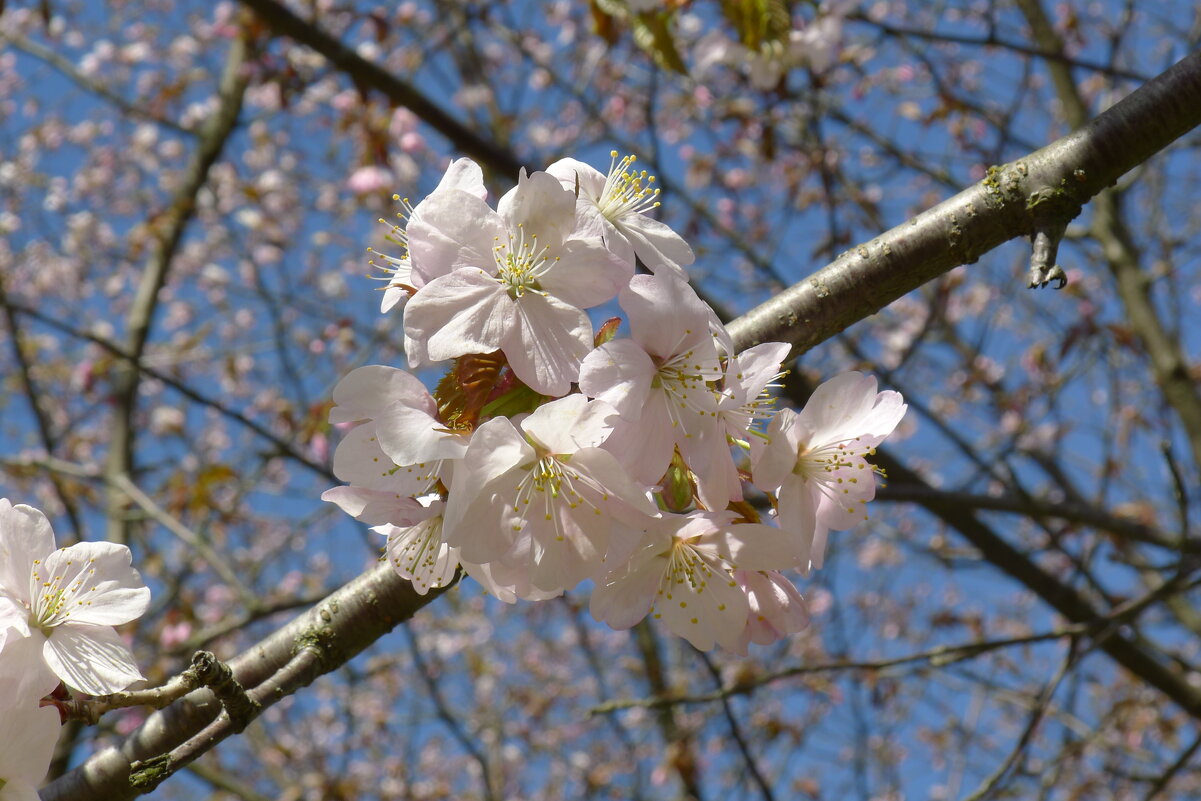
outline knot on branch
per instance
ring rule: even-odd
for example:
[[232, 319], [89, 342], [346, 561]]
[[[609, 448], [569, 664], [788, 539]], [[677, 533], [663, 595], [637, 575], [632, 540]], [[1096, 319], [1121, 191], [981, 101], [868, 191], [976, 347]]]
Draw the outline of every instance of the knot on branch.
[[[1044, 186], [1030, 194], [1026, 201], [1026, 210], [1032, 221], [1032, 250], [1028, 288], [1041, 288], [1053, 281], [1057, 282], [1056, 290], [1066, 287], [1067, 277], [1063, 270], [1056, 262], [1058, 248], [1068, 223], [1078, 215], [1082, 208], [1082, 200], [1079, 196], [1080, 188], [1074, 185], [1065, 177], [1060, 180], [1058, 186]], [[1072, 174], [1076, 184], [1082, 184], [1087, 180], [1083, 170], [1077, 170]]]
[[261, 705], [249, 697], [242, 685], [235, 677], [231, 668], [208, 651], [199, 651], [193, 656], [191, 668], [199, 683], [211, 690], [229, 716], [233, 732], [240, 733], [256, 717], [261, 709]]
[[1066, 221], [1044, 222], [1037, 224], [1032, 236], [1032, 248], [1028, 288], [1041, 288], [1046, 286], [1052, 281], [1057, 281], [1056, 290], [1064, 288], [1067, 283], [1067, 277], [1064, 271], [1056, 262], [1058, 247], [1066, 228]]

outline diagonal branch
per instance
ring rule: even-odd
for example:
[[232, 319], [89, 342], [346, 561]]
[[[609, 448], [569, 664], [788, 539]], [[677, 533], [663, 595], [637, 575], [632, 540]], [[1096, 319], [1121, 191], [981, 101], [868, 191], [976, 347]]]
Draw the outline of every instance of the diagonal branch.
[[125, 493], [116, 487], [119, 478], [129, 478], [133, 467], [134, 420], [140, 376], [135, 366], [144, 355], [160, 291], [166, 282], [170, 266], [188, 223], [195, 214], [197, 196], [236, 125], [249, 79], [244, 67], [249, 53], [248, 33], [244, 31], [232, 41], [218, 89], [219, 107], [201, 128], [196, 152], [169, 207], [156, 222], [158, 230], [151, 258], [142, 276], [127, 322], [128, 327], [125, 349], [132, 361], [120, 366], [113, 383], [111, 435], [105, 471], [111, 483], [108, 504], [108, 540], [125, 543], [127, 536], [124, 509], [127, 499]]
[[443, 135], [458, 150], [491, 167], [505, 177], [518, 175], [523, 166], [514, 154], [490, 140], [484, 138], [449, 113], [413, 86], [379, 65], [365, 59], [315, 23], [304, 20], [276, 0], [241, 0], [242, 5], [254, 11], [259, 18], [278, 35], [285, 36], [318, 52], [338, 69], [348, 75], [359, 87], [376, 89], [395, 104], [407, 108]]
[[986, 179], [899, 226], [842, 254], [835, 261], [740, 317], [729, 327], [738, 350], [766, 341], [788, 341], [794, 345], [794, 356], [806, 351], [932, 279], [960, 265], [973, 263], [984, 253], [1017, 236], [1028, 235], [1046, 222], [1071, 219], [1091, 197], [1201, 123], [1201, 51], [1190, 55], [1075, 132], [1015, 162], [990, 169]]
[[[345, 663], [440, 595], [445, 589], [418, 596], [408, 581], [399, 577], [388, 562], [381, 562], [228, 663], [236, 680], [261, 707], [255, 714]], [[117, 747], [106, 748], [41, 790], [41, 801], [126, 801], [153, 789], [154, 782], [187, 765], [234, 733], [236, 727], [210, 690], [200, 690], [149, 716], [146, 722]]]

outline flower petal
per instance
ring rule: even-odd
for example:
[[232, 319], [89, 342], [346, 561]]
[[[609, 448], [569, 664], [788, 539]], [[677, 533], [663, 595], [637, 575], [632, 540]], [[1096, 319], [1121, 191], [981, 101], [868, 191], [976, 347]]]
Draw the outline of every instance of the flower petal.
[[599, 238], [568, 240], [558, 252], [558, 260], [540, 280], [541, 287], [570, 305], [585, 309], [605, 303], [613, 298], [627, 286], [634, 272], [633, 264], [618, 257], [604, 245]]
[[43, 655], [53, 672], [70, 687], [87, 694], [96, 696], [122, 691], [134, 682], [145, 679], [134, 663], [133, 655], [113, 627], [76, 624], [67, 624], [54, 629], [43, 647]]
[[333, 424], [376, 418], [384, 406], [399, 398], [411, 398], [415, 400], [423, 396], [428, 397], [428, 392], [420, 380], [407, 371], [382, 365], [369, 365], [353, 370], [340, 380], [333, 390], [332, 396], [335, 406], [330, 410], [329, 422]]
[[61, 728], [58, 712], [52, 707], [39, 707], [37, 698], [27, 699], [21, 696], [13, 681], [0, 681], [0, 745], [0, 797], [7, 801], [35, 801], [38, 797], [35, 787], [40, 784], [48, 769]]
[[43, 559], [55, 549], [54, 533], [46, 516], [40, 511], [24, 504], [13, 505], [6, 499], [0, 499], [0, 594], [6, 594], [18, 600], [29, 601], [30, 578], [35, 560]]
[[552, 295], [528, 292], [515, 304], [516, 322], [509, 330], [501, 346], [515, 375], [530, 388], [545, 395], [554, 396], [566, 395], [573, 383], [578, 381], [581, 362], [592, 348], [592, 327], [587, 315], [581, 310], [565, 303]]
[[553, 454], [571, 454], [583, 448], [596, 448], [605, 441], [611, 432], [616, 414], [612, 407], [603, 402], [589, 401], [584, 395], [573, 394], [541, 406], [520, 422], [520, 429]]
[[466, 267], [478, 268], [493, 274], [497, 270], [493, 249], [498, 239], [503, 242], [508, 238], [502, 219], [480, 198], [458, 189], [447, 189], [430, 195], [415, 209], [406, 229], [413, 276], [426, 284]]
[[590, 352], [584, 359], [581, 365], [579, 380], [580, 389], [588, 396], [606, 401], [624, 418], [632, 420], [638, 419], [645, 404], [657, 371], [649, 355], [635, 342], [629, 339], [619, 339], [604, 344]]
[[424, 356], [436, 362], [471, 353], [487, 353], [497, 350], [517, 321], [516, 305], [496, 279], [480, 269], [462, 269], [433, 280], [410, 299], [405, 312], [405, 333], [423, 346]]

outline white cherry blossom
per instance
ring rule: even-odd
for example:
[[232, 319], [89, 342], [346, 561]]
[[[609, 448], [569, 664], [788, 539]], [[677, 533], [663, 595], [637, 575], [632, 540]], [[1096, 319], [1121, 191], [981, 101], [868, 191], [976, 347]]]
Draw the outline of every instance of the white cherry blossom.
[[874, 469], [867, 459], [902, 419], [907, 408], [897, 391], [877, 392], [876, 379], [854, 371], [836, 376], [818, 387], [800, 413], [788, 409], [780, 410], [767, 429], [769, 443], [757, 452], [752, 475], [755, 485], [777, 495], [780, 526], [796, 535], [804, 555], [802, 569], [821, 568], [829, 529], [846, 529], [867, 518], [865, 506], [875, 495]]
[[554, 396], [565, 394], [578, 376], [580, 362], [592, 346], [592, 327], [584, 309], [609, 301], [629, 280], [633, 267], [610, 253], [598, 237], [573, 237], [576, 197], [546, 173], [523, 174], [517, 186], [502, 198], [495, 212], [478, 198], [456, 189], [438, 193], [425, 201], [423, 214], [408, 227], [409, 242], [414, 261], [413, 272], [430, 279], [407, 304], [404, 325], [410, 365], [502, 349], [515, 375], [538, 393]]
[[653, 618], [662, 620], [672, 632], [687, 639], [699, 650], [710, 650], [716, 643], [728, 649], [738, 649], [750, 609], [746, 594], [733, 575], [733, 571], [771, 569], [790, 563], [792, 556], [788, 539], [779, 529], [761, 524], [733, 524], [734, 514], [726, 512], [694, 512], [688, 515], [668, 515], [647, 523], [644, 543], [626, 564], [618, 566], [593, 589], [590, 608], [594, 617], [617, 629], [630, 628], [653, 610]]
[[694, 261], [694, 254], [688, 243], [667, 225], [648, 216], [647, 212], [659, 206], [658, 196], [661, 190], [654, 186], [655, 178], [635, 168], [636, 156], [627, 156], [619, 160], [617, 151], [612, 151], [610, 171], [605, 175], [589, 165], [572, 158], [561, 159], [548, 167], [547, 172], [559, 180], [564, 187], [578, 193], [576, 212], [579, 230], [586, 235], [600, 235], [610, 249], [632, 264], [636, 255], [653, 273], [663, 269], [686, 281], [688, 276], [684, 267]]
[[506, 418], [494, 418], [476, 429], [448, 501], [445, 524], [447, 541], [460, 547], [463, 559], [476, 563], [500, 562], [526, 575], [534, 588], [548, 593], [570, 588], [591, 574], [607, 553], [614, 515], [629, 510], [646, 515], [654, 514], [655, 508], [612, 455], [598, 447], [609, 435], [615, 414], [609, 405], [575, 394], [541, 406], [516, 426]]
[[[578, 382], [583, 393], [611, 404], [622, 418], [605, 448], [618, 455], [636, 479], [648, 485], [659, 482], [677, 447], [698, 477], [703, 497], [720, 509], [726, 506], [723, 496], [728, 492], [726, 465], [710, 463], [725, 444], [725, 433], [718, 415], [720, 399], [714, 384], [723, 375], [716, 348], [709, 328], [709, 310], [686, 282], [669, 273], [635, 276], [618, 299], [628, 316], [632, 338], [613, 340], [598, 347], [584, 359]], [[731, 460], [727, 447], [724, 459]]]
[[142, 678], [131, 652], [113, 627], [140, 617], [149, 605], [150, 592], [131, 563], [131, 554], [127, 546], [104, 542], [84, 542], [56, 550], [53, 532], [46, 517], [38, 510], [0, 498], [0, 627], [11, 626], [21, 635], [42, 643], [41, 655], [49, 669], [70, 687], [93, 696], [120, 691]]

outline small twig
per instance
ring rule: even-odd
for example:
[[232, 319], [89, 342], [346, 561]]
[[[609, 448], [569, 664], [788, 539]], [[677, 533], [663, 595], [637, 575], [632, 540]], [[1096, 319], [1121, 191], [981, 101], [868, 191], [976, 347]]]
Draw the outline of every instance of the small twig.
[[48, 65], [83, 89], [103, 98], [128, 115], [150, 121], [183, 135], [196, 136], [196, 131], [167, 118], [136, 106], [107, 87], [85, 75], [65, 57], [25, 37], [10, 33], [0, 33], [0, 40], [6, 41], [18, 49]]
[[1030, 262], [1029, 288], [1041, 288], [1046, 286], [1052, 281], [1058, 281], [1057, 289], [1063, 289], [1067, 283], [1067, 275], [1056, 262], [1058, 249], [1067, 225], [1067, 221], [1053, 220], [1045, 221], [1036, 227], [1032, 237], [1032, 252]]
[[102, 715], [111, 710], [136, 706], [148, 706], [155, 709], [161, 709], [194, 690], [207, 686], [227, 710], [231, 710], [236, 719], [248, 719], [249, 700], [245, 692], [234, 678], [230, 667], [207, 651], [198, 651], [193, 656], [191, 666], [159, 687], [115, 693], [88, 699], [76, 699], [55, 703], [69, 719], [81, 720], [92, 725], [96, 724]]
[[1167, 769], [1163, 774], [1158, 777], [1145, 796], [1143, 801], [1152, 801], [1167, 788], [1170, 783], [1191, 760], [1201, 747], [1201, 732], [1193, 741]]
[[[758, 787], [763, 798], [767, 801], [774, 801], [774, 795], [768, 782], [762, 774], [754, 757], [742, 733], [741, 728], [733, 711], [728, 698], [722, 697], [721, 701], [723, 712], [730, 730], [731, 735], [735, 742], [753, 779]], [[701, 660], [710, 673], [719, 689], [723, 686], [721, 673], [706, 653], [697, 651]]]
[[1049, 708], [1054, 695], [1069, 670], [1079, 657], [1078, 641], [1073, 639], [1068, 653], [1056, 674], [1045, 686], [1031, 712], [1021, 735], [1005, 761], [972, 792], [962, 801], [980, 801], [992, 795], [1025, 751], [1037, 728]]

